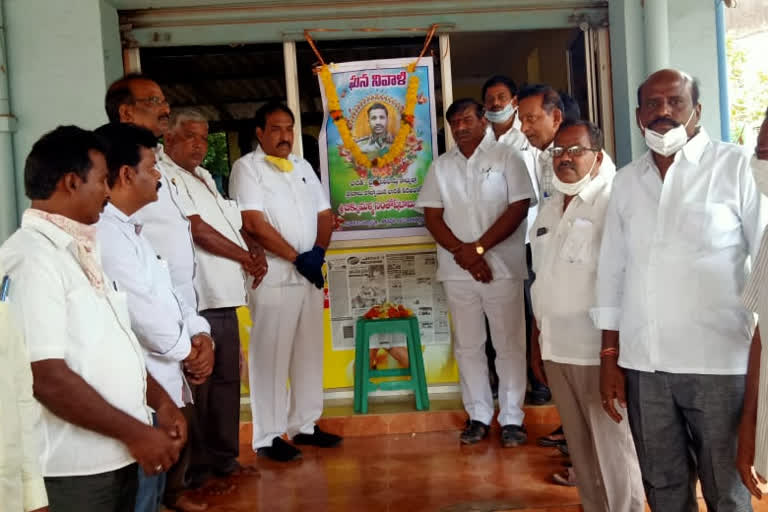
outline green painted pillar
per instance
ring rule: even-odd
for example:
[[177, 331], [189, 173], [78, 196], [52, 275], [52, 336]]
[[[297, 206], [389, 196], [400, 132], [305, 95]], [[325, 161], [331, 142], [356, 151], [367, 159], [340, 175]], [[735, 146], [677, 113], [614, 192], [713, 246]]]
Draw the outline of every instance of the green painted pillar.
[[610, 0], [609, 5], [609, 23], [611, 39], [611, 59], [616, 147], [616, 163], [620, 168], [644, 152], [646, 148], [635, 120], [636, 98], [636, 89], [645, 77], [645, 28], [643, 22], [643, 9], [641, 3], [635, 0]]
[[0, 241], [5, 240], [15, 229], [17, 225], [17, 207], [15, 177], [12, 141], [16, 125], [16, 121], [11, 109], [8, 81], [9, 67], [7, 63], [7, 48], [5, 42], [5, 26], [3, 14], [3, 0], [0, 0]]
[[16, 207], [20, 213], [29, 205], [24, 193], [23, 180], [24, 163], [32, 145], [42, 135], [60, 125], [73, 124], [92, 130], [107, 121], [103, 104], [107, 83], [119, 76], [121, 56], [117, 10], [103, 0], [3, 0], [4, 6], [10, 96], [17, 123], [13, 139], [13, 157], [15, 173]]
[[668, 17], [668, 4], [667, 0], [645, 0], [644, 5], [645, 51], [645, 69], [650, 73], [666, 68], [670, 66], [670, 39]]

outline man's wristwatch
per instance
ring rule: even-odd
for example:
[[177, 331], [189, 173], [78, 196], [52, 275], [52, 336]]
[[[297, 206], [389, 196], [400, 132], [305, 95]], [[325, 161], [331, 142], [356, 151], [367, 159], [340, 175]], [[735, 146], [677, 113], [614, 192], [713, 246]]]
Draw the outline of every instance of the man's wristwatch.
[[477, 254], [482, 256], [484, 254], [485, 250], [483, 246], [478, 243], [475, 244], [475, 249]]

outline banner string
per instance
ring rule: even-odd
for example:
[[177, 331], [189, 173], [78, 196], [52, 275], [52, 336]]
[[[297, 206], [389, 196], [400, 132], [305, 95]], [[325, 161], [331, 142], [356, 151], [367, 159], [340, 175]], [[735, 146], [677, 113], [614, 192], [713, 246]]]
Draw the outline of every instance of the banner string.
[[[325, 67], [326, 63], [314, 40], [311, 35], [312, 30], [306, 29], [308, 30], [304, 30], [304, 37], [317, 57], [321, 65]], [[416, 60], [417, 63], [426, 53], [439, 25], [437, 24], [432, 24], [427, 32], [424, 45]], [[328, 29], [314, 29], [314, 31], [332, 31]], [[413, 29], [413, 31], [420, 30], [422, 29]]]

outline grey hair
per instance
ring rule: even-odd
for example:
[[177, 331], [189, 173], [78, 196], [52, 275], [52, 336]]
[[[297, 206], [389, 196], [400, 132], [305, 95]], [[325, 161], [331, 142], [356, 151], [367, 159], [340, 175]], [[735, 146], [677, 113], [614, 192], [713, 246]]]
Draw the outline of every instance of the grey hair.
[[208, 121], [201, 111], [195, 108], [189, 107], [183, 107], [176, 109], [172, 109], [169, 120], [169, 132], [174, 132], [183, 122], [201, 122], [207, 125]]

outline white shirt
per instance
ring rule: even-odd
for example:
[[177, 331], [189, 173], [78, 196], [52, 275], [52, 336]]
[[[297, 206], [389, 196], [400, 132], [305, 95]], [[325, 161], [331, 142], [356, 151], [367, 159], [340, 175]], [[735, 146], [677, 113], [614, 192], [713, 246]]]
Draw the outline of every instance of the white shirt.
[[704, 374], [745, 374], [753, 322], [752, 315], [742, 306], [741, 297], [749, 268], [748, 259], [756, 255], [763, 226], [760, 213], [760, 198], [750, 171], [748, 156], [738, 146], [711, 140], [703, 129], [676, 154], [663, 182], [650, 152], [631, 163], [617, 173], [607, 211], [598, 271], [596, 307], [592, 311], [593, 320], [599, 329], [620, 331], [620, 366], [636, 370]]
[[[75, 242], [71, 236], [48, 221], [25, 214], [21, 227], [0, 247], [0, 266], [5, 267], [12, 280], [11, 303], [25, 339], [30, 360], [61, 359], [113, 406], [147, 424], [151, 422], [150, 410], [146, 403], [146, 369], [141, 347], [131, 330], [125, 293], [115, 291], [109, 278], [105, 276], [105, 295], [97, 294], [77, 260]], [[38, 433], [42, 443], [41, 459], [43, 475], [47, 477], [92, 475], [116, 470], [135, 462], [126, 446], [119, 441], [70, 424], [43, 407]]]
[[[512, 147], [520, 151], [525, 162], [534, 192], [536, 198], [541, 202], [539, 191], [539, 182], [537, 174], [537, 167], [536, 163], [540, 152], [533, 146], [529, 142], [524, 133], [520, 130], [521, 124], [517, 115], [513, 124], [508, 131], [504, 133], [496, 139], [492, 125], [489, 125], [486, 131], [486, 137], [501, 144]], [[538, 205], [534, 205], [529, 208], [527, 218], [527, 227], [532, 226], [535, 221], [538, 210]], [[529, 233], [526, 231], [526, 243], [530, 243]]]
[[[161, 145], [156, 150], [157, 163], [156, 168], [160, 172], [162, 185], [158, 192], [158, 200], [146, 206], [134, 215], [136, 221], [143, 226], [142, 233], [151, 244], [158, 255], [168, 262], [172, 281], [174, 288], [180, 295], [187, 307], [197, 310], [197, 298], [194, 287], [195, 267], [195, 254], [190, 225], [187, 216], [198, 213], [185, 197], [179, 194], [180, 181], [169, 175], [170, 160], [164, 152]], [[206, 323], [203, 331], [209, 333], [211, 328]]]
[[147, 369], [170, 396], [178, 407], [183, 407], [185, 403], [191, 402], [191, 394], [183, 374], [182, 362], [191, 352], [190, 337], [206, 326], [205, 320], [189, 307], [183, 309], [183, 303], [173, 288], [167, 263], [159, 257], [142, 233], [143, 228], [113, 205], [108, 203], [97, 225], [98, 236], [102, 249], [102, 262], [104, 270], [117, 285], [118, 289], [127, 293], [128, 305], [132, 328], [144, 350]]
[[[175, 180], [183, 204], [190, 205], [193, 209], [187, 216], [198, 215], [215, 230], [235, 244], [247, 251], [246, 245], [240, 233], [242, 219], [239, 207], [235, 201], [226, 199], [220, 194], [210, 173], [202, 167], [196, 167], [194, 176], [182, 168], [165, 155], [163, 162], [168, 177]], [[196, 263], [194, 283], [198, 301], [198, 310], [239, 307], [246, 304], [246, 277], [240, 263], [211, 253], [200, 247], [195, 248]]]
[[[510, 204], [530, 198], [530, 205], [536, 204], [536, 198], [524, 159], [519, 151], [504, 145], [495, 143], [486, 136], [468, 160], [456, 146], [433, 162], [424, 180], [416, 205], [421, 208], [442, 208], [444, 221], [458, 239], [465, 243], [475, 243], [508, 208]], [[514, 278], [523, 280], [527, 278], [527, 268], [525, 256], [525, 233], [528, 227], [524, 218], [513, 234], [486, 252], [485, 257], [491, 269], [494, 279]], [[457, 264], [448, 249], [438, 245], [437, 280], [472, 280], [472, 275]]]
[[[0, 430], [0, 502], [6, 511], [31, 511], [48, 505], [46, 490], [39, 464], [40, 444], [38, 437], [41, 409], [39, 404], [33, 397], [33, 378], [24, 340], [11, 317], [11, 313], [8, 302], [0, 302], [0, 366], [3, 370], [0, 374], [0, 416], [2, 423]], [[0, 271], [0, 279], [5, 274]]]
[[567, 364], [582, 365], [598, 365], [601, 345], [601, 331], [595, 328], [589, 316], [590, 308], [594, 305], [597, 264], [606, 210], [616, 166], [609, 160], [602, 162], [599, 172], [579, 194], [572, 199], [563, 213], [564, 195], [557, 191], [541, 208], [537, 219], [529, 232], [533, 259], [533, 269], [537, 276], [531, 287], [532, 306], [540, 331], [539, 341], [543, 359]]
[[[768, 333], [768, 229], [763, 234], [761, 245], [743, 295], [743, 299], [747, 309], [758, 314], [762, 332]], [[763, 348], [760, 353], [758, 397], [754, 463], [755, 470], [762, 476], [768, 475], [768, 349]], [[764, 173], [768, 173], [768, 160], [759, 160], [753, 157], [750, 165]]]
[[[317, 236], [317, 213], [330, 209], [330, 203], [323, 188], [309, 163], [291, 154], [289, 158], [295, 168], [290, 172], [282, 172], [266, 161], [264, 151], [259, 147], [254, 151], [243, 156], [234, 163], [230, 177], [230, 192], [239, 204], [241, 211], [259, 211], [263, 213], [267, 221], [299, 254], [313, 249]], [[292, 263], [267, 251], [268, 271], [261, 284], [271, 286], [303, 284], [307, 279], [299, 274]]]

